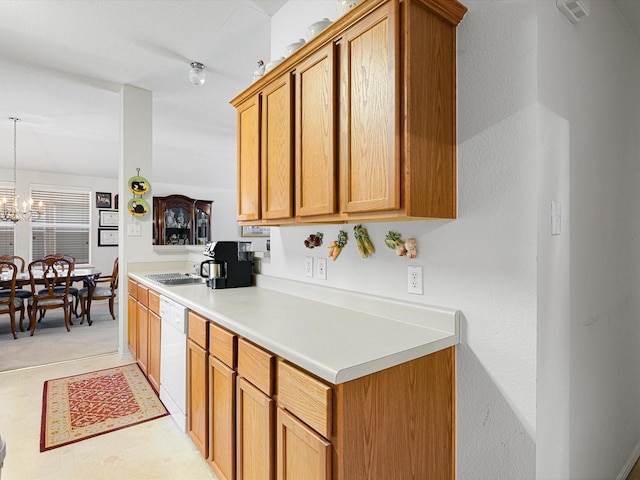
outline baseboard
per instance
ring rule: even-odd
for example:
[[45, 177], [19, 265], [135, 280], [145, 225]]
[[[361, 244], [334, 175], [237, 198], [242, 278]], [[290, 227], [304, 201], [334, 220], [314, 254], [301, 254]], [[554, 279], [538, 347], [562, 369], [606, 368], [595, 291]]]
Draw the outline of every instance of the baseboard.
[[616, 478], [616, 480], [625, 480], [628, 476], [633, 468], [640, 457], [640, 440], [636, 445], [633, 451], [625, 464], [623, 468]]

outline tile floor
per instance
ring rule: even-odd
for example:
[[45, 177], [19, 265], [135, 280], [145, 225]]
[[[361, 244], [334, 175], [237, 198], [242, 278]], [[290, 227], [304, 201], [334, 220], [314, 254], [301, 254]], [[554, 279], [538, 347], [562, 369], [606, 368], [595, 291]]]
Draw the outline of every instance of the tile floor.
[[131, 363], [131, 359], [121, 360], [117, 353], [61, 363], [0, 373], [0, 434], [7, 443], [7, 456], [1, 474], [3, 480], [35, 480], [162, 479], [217, 479], [188, 437], [178, 429], [171, 417], [166, 417], [41, 453], [39, 449], [43, 384], [45, 380]]

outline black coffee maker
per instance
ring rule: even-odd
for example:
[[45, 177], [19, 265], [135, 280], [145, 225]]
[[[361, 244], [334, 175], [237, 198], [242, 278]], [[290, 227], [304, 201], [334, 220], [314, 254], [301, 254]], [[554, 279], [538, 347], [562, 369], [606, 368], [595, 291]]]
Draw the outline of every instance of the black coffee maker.
[[252, 285], [253, 264], [253, 254], [251, 251], [251, 242], [221, 241], [208, 243], [203, 254], [212, 258], [201, 263], [200, 274], [207, 279], [207, 285], [214, 289], [244, 287]]

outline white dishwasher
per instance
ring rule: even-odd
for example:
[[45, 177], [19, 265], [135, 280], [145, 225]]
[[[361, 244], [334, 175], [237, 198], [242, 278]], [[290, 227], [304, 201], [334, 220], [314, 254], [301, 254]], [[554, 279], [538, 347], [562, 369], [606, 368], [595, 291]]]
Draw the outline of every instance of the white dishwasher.
[[160, 372], [160, 398], [163, 403], [182, 431], [186, 433], [187, 423], [186, 398], [186, 364], [187, 328], [188, 320], [186, 307], [164, 296], [160, 296], [161, 333]]

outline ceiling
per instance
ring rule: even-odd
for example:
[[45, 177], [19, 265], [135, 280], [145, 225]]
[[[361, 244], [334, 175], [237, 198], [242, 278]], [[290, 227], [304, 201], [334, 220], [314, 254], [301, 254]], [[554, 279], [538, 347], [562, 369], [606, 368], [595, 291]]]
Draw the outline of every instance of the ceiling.
[[[155, 182], [228, 188], [228, 174], [235, 173], [235, 111], [228, 101], [249, 85], [257, 60], [270, 58], [270, 18], [287, 0], [128, 0], [124, 1], [72, 0], [1, 0], [0, 6], [0, 168], [13, 168], [13, 116], [22, 119], [17, 125], [17, 169], [118, 178], [120, 91], [125, 83], [153, 92], [153, 165]], [[195, 60], [206, 65], [207, 82], [196, 87], [188, 81], [189, 63]]]
[[[270, 58], [270, 18], [287, 0], [0, 0], [0, 169], [13, 166], [13, 124], [7, 117], [16, 116], [22, 119], [18, 126], [18, 169], [117, 178], [118, 172], [119, 93], [124, 83], [153, 91], [153, 182], [220, 188], [228, 188], [235, 171], [235, 110], [227, 103], [248, 85], [257, 60]], [[640, 0], [615, 0], [625, 18], [640, 36]], [[187, 80], [190, 61], [198, 61], [206, 65], [207, 81], [203, 86], [194, 86]]]

